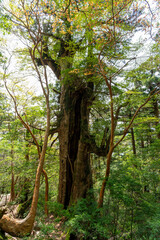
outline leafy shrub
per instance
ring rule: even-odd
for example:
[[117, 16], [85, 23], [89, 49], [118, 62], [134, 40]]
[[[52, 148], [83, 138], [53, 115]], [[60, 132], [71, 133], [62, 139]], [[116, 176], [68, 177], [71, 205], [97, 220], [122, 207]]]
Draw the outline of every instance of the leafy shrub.
[[[144, 220], [143, 218], [143, 224], [138, 224], [138, 228], [137, 235], [138, 235], [140, 239], [154, 240], [159, 239], [160, 233], [160, 205], [154, 203], [155, 205], [155, 212], [151, 216], [147, 215], [149, 216]], [[153, 206], [152, 207], [153, 209]]]
[[53, 213], [54, 216], [58, 218], [60, 218], [64, 217], [68, 219], [70, 216], [70, 214], [68, 210], [64, 209], [64, 206], [61, 204], [57, 202], [48, 201], [48, 207], [50, 212]]
[[100, 209], [97, 208], [97, 203], [86, 199], [83, 199], [79, 201], [78, 200], [77, 204], [70, 208], [70, 218], [67, 222], [66, 225], [69, 230], [67, 236], [71, 235], [72, 234], [76, 236], [80, 239], [96, 239], [100, 240], [107, 239], [108, 232], [107, 231], [106, 224], [106, 220], [102, 215]]

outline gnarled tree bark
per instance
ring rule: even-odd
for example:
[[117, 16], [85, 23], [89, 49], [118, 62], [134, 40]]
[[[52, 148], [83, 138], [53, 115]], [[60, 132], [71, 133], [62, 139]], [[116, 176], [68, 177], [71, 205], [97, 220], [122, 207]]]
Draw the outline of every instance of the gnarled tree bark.
[[90, 168], [90, 155], [88, 147], [85, 142], [88, 131], [89, 112], [88, 108], [89, 100], [87, 91], [93, 91], [90, 88], [84, 87], [77, 91], [74, 91], [64, 85], [62, 88], [61, 101], [61, 106], [62, 116], [60, 124], [59, 132], [60, 152], [60, 163], [59, 186], [59, 190], [58, 201], [66, 207], [70, 204], [77, 201], [77, 199], [81, 198], [86, 196], [87, 192], [92, 186], [92, 180]]

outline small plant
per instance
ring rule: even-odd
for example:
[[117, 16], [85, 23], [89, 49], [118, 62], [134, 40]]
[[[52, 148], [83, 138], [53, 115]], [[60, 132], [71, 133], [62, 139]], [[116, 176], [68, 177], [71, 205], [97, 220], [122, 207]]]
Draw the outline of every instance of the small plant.
[[41, 233], [46, 236], [53, 232], [54, 228], [54, 225], [52, 224], [42, 224], [41, 227]]
[[65, 210], [63, 205], [57, 202], [55, 202], [49, 201], [48, 204], [49, 209], [51, 213], [53, 213], [54, 216], [57, 217], [58, 221], [59, 219], [60, 218], [65, 217], [67, 220], [70, 216], [69, 210]]

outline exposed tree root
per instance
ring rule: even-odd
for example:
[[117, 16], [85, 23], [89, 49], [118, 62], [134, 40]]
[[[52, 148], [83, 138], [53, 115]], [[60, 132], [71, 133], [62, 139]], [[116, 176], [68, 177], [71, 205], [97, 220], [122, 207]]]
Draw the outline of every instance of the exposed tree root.
[[10, 216], [11, 215], [5, 214], [0, 220], [0, 227], [4, 233], [5, 232], [6, 232], [12, 236], [18, 237], [22, 237], [31, 233], [33, 227], [34, 219], [32, 216], [28, 216], [24, 219], [15, 219]]

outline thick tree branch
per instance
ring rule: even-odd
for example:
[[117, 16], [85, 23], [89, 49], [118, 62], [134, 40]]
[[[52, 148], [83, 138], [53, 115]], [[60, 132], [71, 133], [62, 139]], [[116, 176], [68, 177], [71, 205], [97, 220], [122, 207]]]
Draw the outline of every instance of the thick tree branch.
[[[98, 147], [95, 141], [95, 138], [92, 136], [88, 136], [87, 140], [88, 150], [91, 153], [93, 153], [97, 155], [98, 156], [103, 156], [103, 157], [107, 156], [107, 154], [109, 150], [110, 138], [110, 134], [106, 140], [105, 138], [105, 142], [103, 138], [100, 146], [101, 147]], [[106, 133], [103, 134], [106, 135]]]

